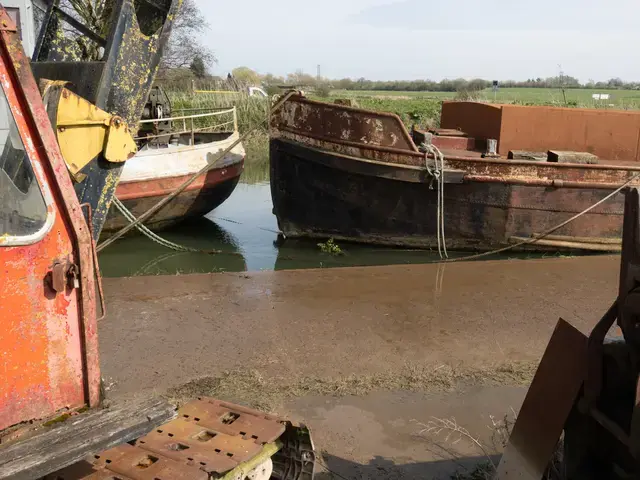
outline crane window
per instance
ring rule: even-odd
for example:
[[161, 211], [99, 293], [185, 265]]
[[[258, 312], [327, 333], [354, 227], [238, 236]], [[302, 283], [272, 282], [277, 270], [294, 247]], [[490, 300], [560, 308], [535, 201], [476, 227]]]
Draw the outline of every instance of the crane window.
[[47, 207], [41, 190], [36, 179], [30, 160], [27, 155], [15, 121], [3, 90], [0, 89], [0, 237], [0, 244], [18, 244], [29, 243], [10, 237], [28, 237], [36, 235], [44, 228], [47, 220]]

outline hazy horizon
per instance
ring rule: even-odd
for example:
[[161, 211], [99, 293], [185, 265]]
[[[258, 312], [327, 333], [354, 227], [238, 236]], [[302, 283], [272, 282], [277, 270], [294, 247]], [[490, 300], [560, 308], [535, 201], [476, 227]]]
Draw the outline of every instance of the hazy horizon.
[[304, 0], [280, 0], [277, 7], [255, 0], [219, 3], [203, 0], [196, 1], [212, 27], [202, 38], [214, 51], [219, 63], [211, 68], [212, 74], [223, 75], [239, 66], [247, 66], [263, 74], [270, 73], [281, 76], [300, 70], [315, 75], [317, 64], [321, 65], [322, 75], [329, 78], [366, 78], [372, 80], [399, 80], [471, 78], [510, 80], [557, 76], [560, 70], [582, 81], [604, 81], [618, 76], [625, 81], [640, 80], [640, 69], [634, 47], [640, 43], [640, 32], [633, 23], [640, 13], [640, 3], [636, 0], [613, 0], [604, 6], [592, 0], [539, 0], [535, 6], [522, 0], [459, 0], [441, 4], [424, 0], [352, 0], [348, 2], [326, 0], [321, 4]]

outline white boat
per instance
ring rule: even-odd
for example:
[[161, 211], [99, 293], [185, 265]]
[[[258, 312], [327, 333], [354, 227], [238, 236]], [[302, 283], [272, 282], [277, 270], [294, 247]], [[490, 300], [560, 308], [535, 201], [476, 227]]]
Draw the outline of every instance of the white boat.
[[[141, 124], [156, 124], [169, 122], [183, 126], [182, 131], [143, 136], [137, 139], [146, 143], [134, 157], [126, 162], [116, 192], [117, 197], [137, 218], [163, 198], [175, 191], [187, 180], [207, 165], [214, 163], [220, 152], [225, 150], [239, 139], [235, 107], [225, 110], [193, 115], [142, 121]], [[186, 219], [203, 216], [223, 203], [233, 192], [244, 169], [245, 150], [239, 142], [211, 169], [201, 175], [173, 200], [144, 222], [147, 227], [157, 230], [176, 224]], [[108, 233], [119, 230], [130, 223], [112, 206], [103, 230]], [[232, 119], [215, 127], [219, 129], [232, 125], [228, 131], [207, 131], [212, 127], [194, 128], [199, 122], [218, 117]], [[161, 138], [165, 141], [155, 142], [151, 140]]]

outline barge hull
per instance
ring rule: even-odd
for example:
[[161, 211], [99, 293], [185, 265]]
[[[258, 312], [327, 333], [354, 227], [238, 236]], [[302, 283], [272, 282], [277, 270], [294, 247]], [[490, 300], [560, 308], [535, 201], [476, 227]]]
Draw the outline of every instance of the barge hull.
[[[280, 138], [272, 138], [270, 144], [271, 166], [271, 188], [275, 214], [282, 232], [286, 237], [301, 238], [333, 239], [410, 248], [436, 248], [437, 189], [426, 175], [409, 178], [405, 175], [392, 178], [382, 169], [374, 167], [354, 172], [353, 159], [327, 151], [323, 151]], [[522, 239], [537, 235], [581, 212], [611, 193], [610, 189], [551, 187], [536, 185], [520, 185], [507, 182], [465, 182], [449, 183], [444, 186], [444, 215], [447, 248], [460, 250], [485, 251], [512, 245]], [[622, 193], [618, 195], [554, 233], [556, 240], [526, 246], [526, 250], [555, 251], [583, 249], [602, 251], [619, 251], [624, 200]]]

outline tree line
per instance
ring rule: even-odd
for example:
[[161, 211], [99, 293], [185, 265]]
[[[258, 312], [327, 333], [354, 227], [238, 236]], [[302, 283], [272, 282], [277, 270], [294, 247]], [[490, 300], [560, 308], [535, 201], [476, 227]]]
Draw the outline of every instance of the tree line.
[[[312, 75], [299, 71], [283, 76], [279, 76], [271, 74], [262, 75], [248, 67], [238, 67], [231, 72], [231, 77], [241, 85], [262, 86], [270, 89], [282, 86], [315, 87], [326, 87], [334, 89], [357, 91], [368, 91], [443, 92], [469, 92], [480, 91], [492, 87], [493, 81], [478, 78], [469, 80], [461, 78], [455, 79], [445, 79], [440, 81], [426, 80], [419, 80], [405, 81], [400, 80], [388, 81], [377, 81], [364, 78], [354, 79], [348, 78], [338, 79], [318, 78]], [[625, 82], [619, 78], [612, 78], [606, 81], [595, 81], [581, 82], [575, 77], [563, 74], [554, 77], [540, 78], [533, 78], [522, 81], [508, 80], [498, 81], [498, 87], [503, 88], [553, 88], [576, 89], [584, 88], [591, 89], [640, 89], [640, 82]], [[214, 82], [226, 79], [207, 75], [208, 80]]]
[[[327, 79], [318, 79], [310, 75], [303, 75], [296, 73], [283, 77], [278, 77], [268, 74], [260, 78], [263, 84], [268, 85], [283, 83], [288, 84], [297, 84], [314, 86], [319, 83], [329, 84], [331, 88], [344, 90], [361, 91], [373, 90], [378, 91], [401, 91], [418, 92], [422, 91], [445, 92], [478, 91], [493, 87], [493, 81], [477, 78], [469, 80], [462, 78], [437, 81], [429, 80], [420, 80], [404, 81], [400, 80], [388, 81], [381, 81], [369, 80], [364, 78], [354, 79], [347, 78], [335, 80]], [[590, 81], [582, 83], [576, 78], [568, 75], [560, 75], [555, 77], [528, 79], [523, 81], [507, 80], [498, 82], [498, 86], [504, 88], [556, 88], [577, 89], [581, 88], [596, 89], [640, 89], [640, 82], [625, 82], [619, 78], [613, 78], [606, 81]]]

